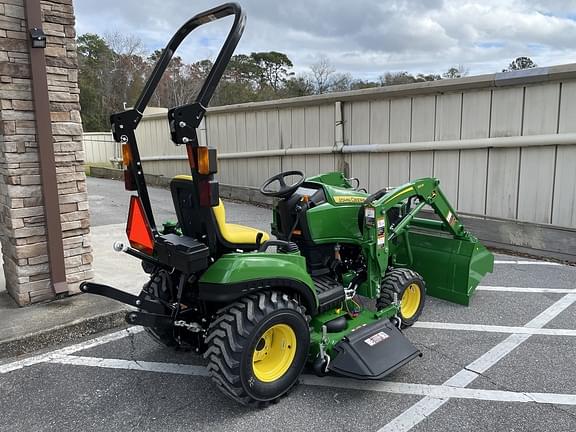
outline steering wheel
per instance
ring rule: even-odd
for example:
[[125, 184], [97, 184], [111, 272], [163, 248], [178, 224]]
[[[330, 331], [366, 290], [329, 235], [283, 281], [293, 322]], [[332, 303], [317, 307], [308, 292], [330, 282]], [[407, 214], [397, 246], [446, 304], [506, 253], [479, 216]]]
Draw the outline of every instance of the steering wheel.
[[[260, 188], [260, 192], [265, 196], [280, 197], [285, 197], [290, 195], [304, 182], [305, 178], [303, 171], [293, 170], [279, 173], [269, 178], [264, 182]], [[292, 185], [287, 185], [285, 178], [290, 176], [300, 176]], [[279, 189], [273, 190], [269, 189], [269, 186], [278, 181], [280, 187]]]

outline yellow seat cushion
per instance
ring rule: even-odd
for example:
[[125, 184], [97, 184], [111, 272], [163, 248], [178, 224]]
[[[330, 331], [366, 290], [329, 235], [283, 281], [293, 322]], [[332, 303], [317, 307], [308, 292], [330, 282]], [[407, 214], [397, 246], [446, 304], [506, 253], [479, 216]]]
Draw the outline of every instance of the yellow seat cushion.
[[[222, 237], [225, 241], [232, 244], [247, 245], [256, 244], [256, 238], [258, 233], [262, 233], [261, 244], [270, 239], [269, 234], [254, 228], [236, 224], [226, 223], [225, 209], [222, 200], [219, 200], [219, 205], [212, 208], [216, 220]], [[192, 177], [189, 175], [180, 175], [175, 177], [175, 179], [192, 181]]]
[[256, 244], [256, 238], [258, 233], [262, 233], [261, 243], [268, 241], [270, 237], [268, 233], [257, 229], [241, 225], [226, 223], [225, 209], [222, 200], [219, 200], [219, 205], [213, 208], [214, 215], [220, 230], [221, 235], [228, 243], [237, 244]]

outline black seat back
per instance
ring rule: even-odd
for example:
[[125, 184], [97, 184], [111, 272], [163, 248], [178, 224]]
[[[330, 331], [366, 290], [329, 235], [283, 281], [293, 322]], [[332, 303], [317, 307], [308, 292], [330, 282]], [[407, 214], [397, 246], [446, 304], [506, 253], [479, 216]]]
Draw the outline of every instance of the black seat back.
[[192, 180], [176, 177], [171, 181], [170, 186], [174, 206], [180, 227], [184, 236], [195, 238], [208, 246], [212, 256], [217, 255], [222, 252], [218, 238], [219, 230], [213, 215], [212, 209], [208, 207], [201, 207], [199, 204], [199, 199], [196, 188]]
[[260, 246], [258, 242], [254, 244], [234, 244], [230, 243], [224, 239], [221, 233], [212, 208], [200, 206], [196, 188], [194, 186], [193, 181], [186, 177], [176, 177], [171, 181], [170, 185], [175, 209], [179, 224], [182, 230], [183, 235], [197, 239], [208, 246], [213, 257], [217, 257], [224, 253], [234, 251], [238, 249], [246, 251], [257, 250]]

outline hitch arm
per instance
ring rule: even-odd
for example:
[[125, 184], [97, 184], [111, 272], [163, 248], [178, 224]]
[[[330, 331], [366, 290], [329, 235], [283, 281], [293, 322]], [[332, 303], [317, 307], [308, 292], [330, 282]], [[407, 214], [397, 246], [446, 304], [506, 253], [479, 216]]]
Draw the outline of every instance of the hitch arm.
[[142, 309], [155, 314], [166, 314], [166, 308], [159, 304], [131, 294], [106, 285], [89, 282], [83, 282], [80, 286], [80, 290], [84, 293], [94, 294], [113, 299], [122, 303]]

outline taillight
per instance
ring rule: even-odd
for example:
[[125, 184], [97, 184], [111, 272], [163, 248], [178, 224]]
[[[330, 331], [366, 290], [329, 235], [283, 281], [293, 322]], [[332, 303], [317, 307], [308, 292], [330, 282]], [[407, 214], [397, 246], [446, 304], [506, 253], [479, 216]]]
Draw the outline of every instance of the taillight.
[[132, 172], [130, 169], [125, 169], [123, 173], [124, 173], [124, 178], [125, 190], [130, 191], [136, 191], [137, 189], [136, 181]]
[[199, 183], [200, 205], [202, 207], [216, 207], [219, 203], [219, 185], [217, 181], [213, 180], [201, 180]]
[[147, 254], [152, 254], [154, 247], [154, 239], [143, 208], [142, 202], [138, 196], [131, 196], [126, 232], [131, 246]]
[[132, 157], [130, 149], [128, 143], [123, 143], [121, 147], [122, 151], [122, 160], [124, 168], [123, 175], [124, 173], [124, 178], [125, 190], [132, 191], [136, 191], [137, 187], [135, 179], [133, 174], [129, 166], [132, 161]]

